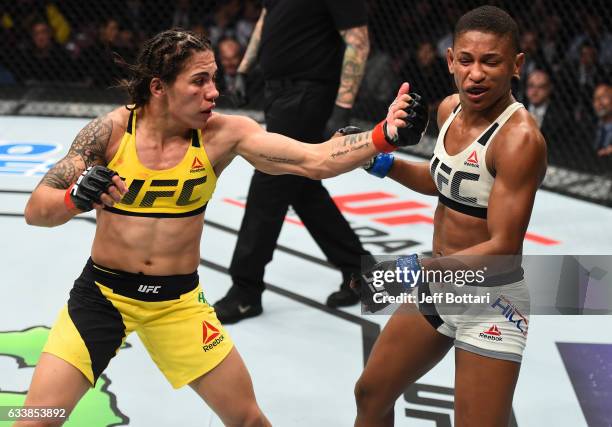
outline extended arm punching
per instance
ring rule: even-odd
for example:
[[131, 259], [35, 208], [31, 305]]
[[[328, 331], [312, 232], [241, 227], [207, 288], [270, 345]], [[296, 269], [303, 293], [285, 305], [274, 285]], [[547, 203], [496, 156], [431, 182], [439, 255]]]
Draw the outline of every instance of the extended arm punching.
[[370, 131], [332, 139], [322, 144], [304, 144], [282, 135], [264, 132], [256, 123], [245, 118], [236, 126], [240, 131], [234, 151], [245, 158], [258, 169], [270, 174], [293, 174], [306, 176], [315, 179], [319, 179], [337, 175], [360, 166], [378, 152], [390, 152], [402, 146], [413, 145], [420, 141], [427, 125], [427, 110], [416, 100], [417, 94], [408, 95], [409, 85], [405, 82], [401, 87], [395, 100], [389, 109], [388, 116]]

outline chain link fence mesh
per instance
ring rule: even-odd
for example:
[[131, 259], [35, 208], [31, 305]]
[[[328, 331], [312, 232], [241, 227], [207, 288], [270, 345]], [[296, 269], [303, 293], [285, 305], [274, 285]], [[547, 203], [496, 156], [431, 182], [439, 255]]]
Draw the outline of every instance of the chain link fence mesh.
[[[603, 156], [599, 145], [606, 138], [599, 125], [610, 105], [594, 108], [594, 92], [611, 83], [612, 53], [612, 3], [608, 0], [585, 0], [578, 2], [563, 0], [506, 1], [448, 0], [368, 0], [371, 51], [361, 89], [353, 111], [353, 121], [366, 124], [377, 121], [383, 116], [401, 81], [407, 81], [430, 101], [433, 119], [437, 104], [456, 89], [446, 67], [446, 48], [451, 45], [453, 25], [464, 12], [483, 4], [492, 4], [507, 10], [518, 22], [521, 33], [521, 48], [527, 57], [519, 80], [514, 83], [514, 96], [533, 112], [547, 140], [551, 167], [545, 185], [558, 191], [606, 204], [611, 204], [612, 155]], [[220, 106], [233, 107], [231, 92], [232, 76], [261, 10], [261, 0], [198, 1], [194, 0], [98, 0], [94, 2], [71, 0], [0, 0], [0, 114], [97, 115], [104, 105], [126, 102], [124, 96], [113, 86], [124, 72], [113, 60], [114, 52], [128, 61], [133, 60], [139, 47], [145, 39], [159, 31], [176, 26], [207, 34], [215, 47], [221, 72], [218, 81], [222, 95]], [[438, 131], [435, 121], [431, 119], [427, 142], [411, 151], [424, 157], [430, 153]], [[255, 85], [250, 109], [261, 109], [260, 83]]]

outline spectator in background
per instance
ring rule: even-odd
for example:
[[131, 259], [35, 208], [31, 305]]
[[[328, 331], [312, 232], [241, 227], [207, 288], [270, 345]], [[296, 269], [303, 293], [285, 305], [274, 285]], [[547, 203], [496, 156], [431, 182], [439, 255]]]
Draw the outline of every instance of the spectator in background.
[[217, 46], [219, 62], [219, 66], [217, 78], [217, 86], [220, 92], [220, 93], [229, 92], [233, 93], [235, 90], [235, 85], [238, 67], [243, 56], [242, 48], [238, 41], [233, 38], [228, 37], [220, 40]]
[[83, 49], [79, 56], [79, 61], [80, 69], [85, 75], [86, 82], [95, 87], [107, 87], [113, 85], [123, 76], [120, 67], [115, 63], [113, 52], [117, 53], [125, 60], [129, 62], [134, 58], [134, 50], [130, 47], [131, 41], [131, 30], [121, 29], [117, 18], [111, 17], [99, 25], [97, 37], [93, 44]]
[[162, 30], [170, 28], [182, 28], [186, 29], [190, 28], [203, 20], [204, 16], [203, 5], [204, 2], [197, 0], [178, 0], [174, 2], [167, 2], [166, 7], [172, 6], [172, 8], [169, 12], [165, 21], [162, 21]]
[[524, 103], [526, 102], [526, 84], [528, 76], [535, 70], [544, 66], [544, 61], [542, 53], [539, 46], [539, 37], [537, 32], [533, 30], [528, 30], [523, 32], [520, 39], [520, 50], [525, 56], [524, 62], [519, 75], [519, 81], [514, 80], [514, 85], [513, 92], [517, 100]]
[[424, 98], [437, 106], [439, 102], [453, 92], [453, 86], [449, 76], [447, 65], [443, 60], [436, 55], [435, 47], [431, 41], [423, 41], [417, 46], [416, 58], [417, 74], [413, 77], [414, 84], [418, 92], [423, 94]]
[[240, 0], [228, 0], [219, 4], [214, 12], [212, 24], [208, 26], [209, 34], [209, 38], [213, 46], [216, 46], [221, 39], [227, 37], [237, 38], [237, 30], [236, 26], [241, 7]]
[[554, 119], [553, 110], [551, 107], [551, 98], [552, 86], [550, 78], [547, 72], [541, 69], [536, 69], [531, 72], [527, 79], [527, 87], [526, 92], [527, 98], [526, 107], [535, 120], [539, 128], [546, 138], [547, 137], [543, 130], [550, 128]]
[[[237, 106], [248, 109], [263, 109], [263, 78], [258, 67], [253, 68], [246, 77], [242, 76], [238, 77], [238, 69], [244, 53], [244, 49], [235, 38], [229, 37], [225, 37], [218, 42], [217, 49], [218, 66], [217, 79], [217, 87], [221, 95], [216, 102], [219, 107], [224, 108], [234, 108]], [[238, 105], [242, 102], [237, 102], [234, 96], [237, 89], [237, 85], [240, 78], [245, 78], [249, 81], [246, 84], [247, 97], [245, 105]]]
[[577, 22], [582, 22], [584, 26], [584, 31], [573, 39], [568, 50], [567, 58], [571, 61], [577, 61], [582, 54], [582, 49], [586, 42], [593, 46], [599, 53], [598, 59], [599, 64], [607, 67], [612, 65], [612, 34], [604, 29], [601, 18], [598, 14], [592, 13], [587, 13]]
[[68, 21], [56, 3], [51, 1], [33, 0], [17, 0], [12, 2], [7, 1], [2, 19], [3, 26], [14, 31], [19, 42], [21, 48], [25, 48], [29, 44], [31, 35], [32, 27], [38, 22], [43, 21], [48, 25], [51, 35], [58, 44], [63, 45], [69, 40], [72, 30]]
[[[122, 29], [129, 31], [133, 39], [133, 44], [135, 48], [153, 34], [168, 28], [168, 27], [174, 8], [171, 7], [175, 2], [164, 2], [148, 0], [106, 0], [108, 3], [105, 13], [111, 12], [118, 20]], [[100, 19], [99, 13], [94, 19]]]
[[572, 153], [574, 149], [571, 142], [573, 139], [570, 131], [567, 126], [569, 122], [569, 118], [567, 114], [567, 108], [559, 104], [556, 98], [552, 96], [553, 92], [553, 87], [550, 76], [545, 70], [539, 69], [535, 69], [529, 75], [527, 79], [526, 92], [527, 99], [525, 105], [528, 110], [535, 120], [547, 143], [549, 163], [557, 165], [566, 165], [574, 161]]
[[562, 22], [560, 17], [554, 14], [544, 16], [544, 22], [540, 44], [543, 59], [546, 61], [547, 67], [555, 72], [557, 72], [561, 62], [562, 62], [562, 42], [561, 37], [562, 31]]
[[598, 120], [597, 129], [594, 144], [595, 151], [598, 157], [602, 158], [606, 157], [609, 163], [612, 153], [612, 85], [607, 82], [597, 85], [593, 95], [593, 107]]
[[261, 13], [261, 8], [259, 4], [256, 0], [245, 0], [241, 16], [236, 25], [236, 38], [242, 47], [246, 47], [252, 33]]
[[563, 86], [568, 90], [573, 100], [573, 120], [581, 124], [585, 124], [594, 120], [592, 109], [592, 102], [591, 97], [593, 93], [597, 82], [606, 78], [606, 70], [599, 64], [597, 48], [590, 42], [586, 41], [581, 45], [579, 60], [567, 63], [563, 70], [562, 78], [564, 78], [564, 82]]
[[72, 60], [65, 49], [56, 43], [53, 39], [52, 31], [49, 25], [43, 21], [36, 21], [31, 27], [31, 42], [23, 50], [22, 55], [23, 61], [22, 71], [19, 76], [25, 83], [36, 83], [56, 81], [75, 81], [78, 77]]
[[120, 22], [120, 30], [116, 40], [115, 49], [118, 49], [118, 51], [121, 55], [125, 55], [126, 58], [133, 58], [136, 56], [138, 43], [135, 35], [133, 31], [124, 27]]
[[57, 5], [52, 2], [44, 2], [45, 15], [51, 29], [55, 40], [58, 44], [64, 45], [69, 40], [71, 33], [71, 27], [68, 21], [64, 16]]
[[17, 63], [14, 58], [15, 54], [15, 35], [12, 26], [5, 25], [5, 5], [0, 3], [0, 85], [7, 85], [15, 83], [14, 73], [19, 71], [15, 66]]

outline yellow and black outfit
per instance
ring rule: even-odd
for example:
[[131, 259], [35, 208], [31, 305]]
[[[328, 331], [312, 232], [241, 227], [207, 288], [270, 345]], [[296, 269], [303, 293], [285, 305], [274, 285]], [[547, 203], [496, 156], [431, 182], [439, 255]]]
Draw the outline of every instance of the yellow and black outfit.
[[114, 213], [133, 216], [174, 217], [182, 217], [196, 215], [204, 211], [207, 203], [211, 198], [215, 188], [217, 179], [202, 143], [201, 130], [192, 130], [192, 141], [182, 161], [172, 168], [163, 170], [155, 170], [149, 169], [142, 165], [138, 158], [136, 146], [136, 114], [132, 112], [128, 121], [128, 125], [117, 152], [107, 167], [117, 172], [125, 182], [128, 189], [121, 202], [105, 209]]
[[[229, 353], [233, 346], [231, 339], [218, 320], [213, 309], [205, 299], [200, 289], [197, 271], [187, 275], [153, 276], [116, 270], [97, 265], [90, 258], [82, 273], [75, 282], [67, 304], [60, 313], [43, 351], [56, 355], [75, 366], [94, 384], [130, 333], [136, 331], [154, 361], [174, 388], [180, 388], [217, 366]], [[204, 149], [200, 130], [192, 130], [192, 143], [182, 161], [170, 170], [152, 170], [144, 167], [138, 160], [135, 142], [135, 113], [132, 112], [118, 151], [108, 166], [124, 178], [129, 189], [121, 202], [108, 210], [116, 214], [163, 217], [181, 217], [199, 214], [205, 210], [215, 188], [216, 176]]]

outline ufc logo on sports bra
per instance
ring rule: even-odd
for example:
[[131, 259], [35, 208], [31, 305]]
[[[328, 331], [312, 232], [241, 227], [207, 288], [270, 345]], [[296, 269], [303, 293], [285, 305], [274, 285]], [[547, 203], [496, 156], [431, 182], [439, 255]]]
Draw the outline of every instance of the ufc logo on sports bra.
[[[161, 180], [152, 180], [149, 185], [145, 189], [145, 180], [138, 179], [134, 179], [131, 183], [128, 191], [120, 202], [125, 205], [133, 205], [141, 193], [145, 193], [138, 207], [153, 207], [157, 198], [163, 198], [174, 197], [179, 189], [179, 179]], [[207, 180], [207, 176], [185, 180], [180, 189], [180, 193], [176, 201], [176, 206], [187, 206], [198, 202], [201, 198], [201, 196], [192, 199], [195, 187], [204, 184]]]
[[461, 171], [456, 171], [453, 175], [453, 169], [440, 160], [439, 158], [435, 157], [431, 165], [431, 174], [437, 187], [439, 192], [443, 194], [448, 194], [448, 191], [444, 188], [450, 184], [450, 198], [456, 201], [475, 204], [477, 203], [477, 197], [465, 197], [460, 195], [459, 191], [462, 181], [466, 180], [471, 181], [478, 181], [480, 177], [480, 174]]

